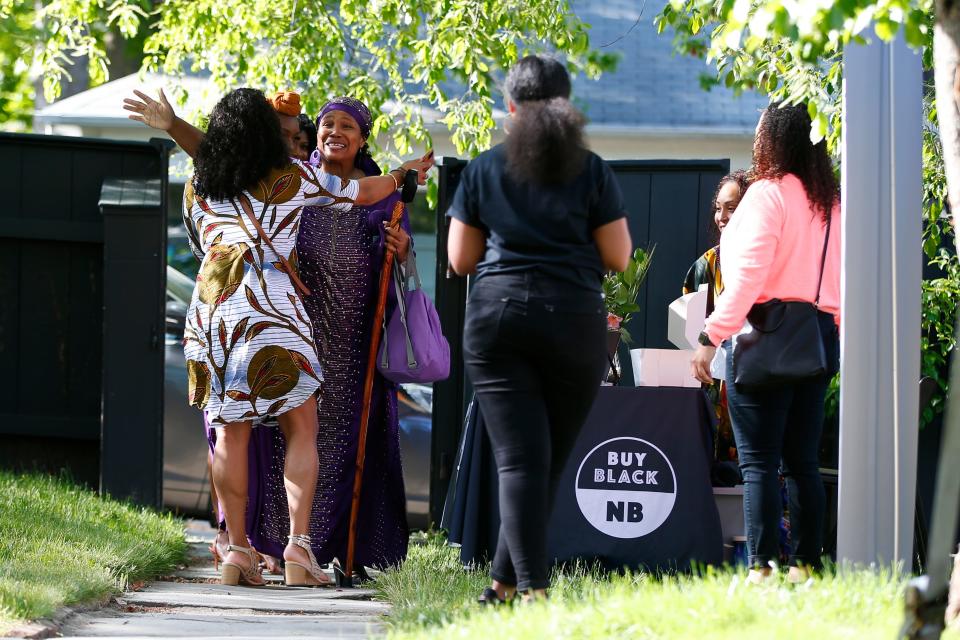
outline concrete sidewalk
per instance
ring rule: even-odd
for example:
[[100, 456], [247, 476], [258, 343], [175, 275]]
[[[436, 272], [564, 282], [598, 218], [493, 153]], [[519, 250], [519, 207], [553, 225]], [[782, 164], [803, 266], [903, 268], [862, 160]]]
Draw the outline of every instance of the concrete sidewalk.
[[339, 590], [332, 588], [288, 588], [282, 585], [282, 576], [264, 574], [270, 583], [263, 588], [220, 586], [208, 548], [216, 533], [205, 523], [194, 521], [188, 530], [190, 548], [188, 566], [170, 576], [119, 596], [103, 609], [76, 614], [66, 619], [59, 630], [61, 637], [146, 638], [198, 638], [202, 640], [293, 637], [330, 638], [366, 638], [382, 636], [384, 632], [381, 616], [389, 611], [389, 605], [372, 601], [374, 591], [366, 589]]

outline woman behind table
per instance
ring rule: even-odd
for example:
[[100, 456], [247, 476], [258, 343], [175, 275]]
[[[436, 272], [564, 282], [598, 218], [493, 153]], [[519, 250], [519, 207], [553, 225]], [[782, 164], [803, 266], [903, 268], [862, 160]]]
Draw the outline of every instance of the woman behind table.
[[520, 590], [527, 598], [542, 597], [549, 584], [545, 531], [559, 476], [600, 385], [606, 362], [606, 317], [601, 291], [601, 278], [606, 269], [621, 271], [626, 267], [632, 248], [621, 194], [611, 168], [583, 145], [583, 117], [569, 101], [571, 85], [567, 72], [559, 62], [543, 56], [528, 56], [519, 61], [508, 73], [505, 90], [509, 119], [507, 141], [473, 159], [464, 171], [452, 205], [448, 249], [451, 267], [460, 275], [477, 272], [467, 308], [464, 341], [464, 361], [488, 430], [499, 474], [501, 530], [491, 570], [492, 584], [480, 597], [481, 603], [499, 603]]
[[[720, 248], [719, 244], [707, 250], [689, 269], [684, 281], [682, 291], [684, 295], [698, 291], [703, 284], [708, 286], [708, 294], [706, 310], [708, 316], [715, 307], [716, 297], [722, 293], [724, 287], [721, 269]], [[737, 170], [723, 177], [718, 184], [712, 201], [713, 217], [719, 239], [740, 202], [750, 183], [747, 171]], [[714, 462], [735, 461], [737, 457], [735, 443], [732, 433], [727, 405], [725, 385], [722, 380], [713, 380], [707, 390], [714, 404], [717, 421], [717, 428], [714, 440]], [[738, 483], [723, 475], [724, 468], [721, 466], [714, 469], [714, 481], [729, 485]], [[737, 475], [734, 469], [732, 475]]]
[[[227, 584], [263, 585], [257, 561], [246, 537], [247, 454], [253, 420], [277, 419], [290, 451], [284, 462], [285, 489], [290, 518], [288, 543], [283, 550], [287, 584], [321, 584], [328, 581], [312, 554], [307, 533], [317, 476], [316, 435], [316, 395], [320, 385], [320, 368], [311, 327], [305, 322], [293, 252], [301, 208], [315, 203], [349, 209], [355, 201], [365, 203], [379, 201], [398, 188], [404, 174], [358, 181], [343, 180], [290, 159], [282, 139], [279, 119], [261, 91], [240, 88], [224, 96], [212, 112], [208, 130], [196, 148], [194, 181], [187, 187], [184, 216], [191, 245], [202, 261], [187, 319], [184, 342], [189, 380], [189, 402], [205, 411], [218, 432], [213, 467], [215, 485], [224, 510], [230, 543], [223, 565], [222, 581]], [[145, 102], [126, 100], [132, 118], [169, 132], [177, 122], [164, 98], [161, 105], [138, 93]]]
[[[774, 300], [816, 302], [819, 287], [819, 320], [828, 362], [834, 368], [838, 355], [841, 226], [839, 216], [838, 187], [824, 141], [814, 146], [808, 138], [811, 124], [805, 105], [785, 106], [774, 103], [762, 113], [754, 145], [754, 180], [721, 238], [725, 288], [708, 320], [691, 365], [695, 378], [710, 382], [709, 366], [718, 345], [740, 330], [753, 304]], [[782, 510], [778, 479], [778, 466], [787, 480], [793, 547], [788, 580], [803, 581], [821, 564], [824, 491], [819, 472], [818, 448], [822, 426], [825, 393], [831, 374], [760, 390], [735, 386], [732, 350], [728, 349], [726, 377], [730, 413], [745, 484], [744, 507], [751, 582], [760, 583], [772, 576], [778, 553], [779, 523]], [[820, 279], [826, 229], [830, 228], [821, 284]]]
[[[394, 194], [378, 203], [341, 210], [329, 207], [308, 207], [304, 212], [296, 245], [302, 278], [313, 293], [303, 299], [316, 339], [324, 376], [318, 403], [319, 436], [316, 443], [321, 463], [310, 529], [314, 553], [320, 563], [345, 559], [368, 351], [385, 246], [392, 246], [402, 264], [410, 247], [409, 220], [405, 210], [400, 230], [384, 228], [400, 195]], [[358, 520], [355, 565], [363, 576], [363, 566], [382, 567], [398, 565], [406, 556], [408, 539], [397, 408], [397, 386], [375, 373]], [[367, 107], [355, 98], [339, 97], [329, 100], [317, 118], [318, 146], [310, 161], [321, 165], [324, 172], [348, 180], [383, 173], [369, 154], [367, 143], [373, 120]], [[258, 539], [269, 539], [285, 517], [286, 507], [280, 502], [263, 502]], [[266, 451], [282, 451], [283, 441], [274, 433], [265, 433], [254, 441], [262, 457]], [[282, 477], [269, 467], [263, 482], [269, 494], [282, 496]]]
[[[701, 285], [708, 285], [707, 315], [713, 312], [716, 298], [723, 292], [723, 282], [720, 266], [720, 248], [719, 243], [705, 252], [689, 269], [683, 283], [683, 295], [698, 291]], [[739, 205], [750, 183], [747, 171], [737, 170], [723, 177], [718, 184], [712, 201], [713, 219], [719, 240], [731, 217]]]

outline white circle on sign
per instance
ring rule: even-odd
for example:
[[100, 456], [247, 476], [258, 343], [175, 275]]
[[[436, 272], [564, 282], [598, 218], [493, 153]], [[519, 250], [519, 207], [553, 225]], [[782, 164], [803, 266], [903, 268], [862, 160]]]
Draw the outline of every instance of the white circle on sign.
[[609, 536], [624, 539], [639, 538], [656, 531], [666, 520], [672, 512], [676, 499], [677, 488], [676, 477], [672, 464], [662, 450], [648, 441], [633, 437], [616, 437], [598, 444], [582, 460], [575, 479], [575, 492], [578, 505], [585, 519], [596, 529]]

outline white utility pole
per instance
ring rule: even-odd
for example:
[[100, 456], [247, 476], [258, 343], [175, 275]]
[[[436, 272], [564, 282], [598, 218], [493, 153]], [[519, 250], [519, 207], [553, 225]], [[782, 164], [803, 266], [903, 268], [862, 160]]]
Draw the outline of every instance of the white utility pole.
[[888, 44], [876, 41], [866, 46], [851, 44], [844, 50], [842, 184], [843, 230], [841, 344], [840, 454], [837, 561], [867, 564], [901, 562], [910, 571], [913, 543], [918, 428], [918, 387], [920, 371], [920, 328], [922, 261], [921, 245], [922, 219], [922, 71], [920, 58], [900, 38]]

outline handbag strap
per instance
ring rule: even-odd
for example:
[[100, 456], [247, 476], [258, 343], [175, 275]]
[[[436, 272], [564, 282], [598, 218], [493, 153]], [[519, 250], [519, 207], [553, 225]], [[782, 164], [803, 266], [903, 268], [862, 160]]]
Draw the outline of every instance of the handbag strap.
[[285, 257], [277, 251], [272, 242], [253, 212], [249, 199], [245, 197], [239, 198], [241, 207], [249, 220], [263, 240], [274, 253], [290, 278], [295, 288], [302, 294], [307, 296], [311, 296], [311, 291], [300, 279]]
[[422, 289], [422, 285], [416, 261], [416, 255], [412, 247], [409, 250], [408, 256], [404, 264], [405, 276], [404, 280], [407, 288], [409, 289], [410, 285], [410, 280], [413, 279], [417, 290]]
[[[408, 324], [408, 310], [406, 296], [406, 284], [402, 277], [399, 263], [394, 261], [392, 267], [392, 279], [395, 287], [399, 316], [404, 335], [408, 369], [416, 369], [418, 365], [413, 347]], [[385, 315], [383, 321], [383, 332], [382, 336], [383, 345], [381, 357], [381, 366], [385, 368], [389, 366], [389, 354], [388, 339], [389, 333], [387, 329], [388, 323]]]
[[814, 303], [814, 307], [819, 308], [820, 294], [824, 272], [825, 264], [828, 248], [828, 243], [832, 218], [832, 211], [827, 219], [827, 223], [821, 259], [820, 271], [816, 297]]

